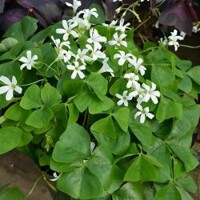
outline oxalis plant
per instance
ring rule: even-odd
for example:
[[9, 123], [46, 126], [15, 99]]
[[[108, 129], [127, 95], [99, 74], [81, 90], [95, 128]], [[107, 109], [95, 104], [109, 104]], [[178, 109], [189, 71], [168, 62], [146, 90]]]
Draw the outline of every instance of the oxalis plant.
[[[141, 200], [192, 200], [190, 193], [195, 192], [196, 186], [189, 174], [199, 164], [191, 148], [192, 138], [199, 119], [200, 109], [195, 101], [200, 91], [200, 66], [192, 67], [192, 62], [179, 59], [176, 55], [168, 50], [166, 45], [145, 42], [143, 49], [138, 48], [133, 39], [134, 31], [122, 18], [106, 24], [103, 11], [96, 4], [89, 9], [77, 12], [78, 4], [72, 6], [75, 14], [73, 18], [53, 25], [37, 33], [37, 20], [27, 17], [12, 26], [5, 34], [0, 46], [0, 106], [1, 110], [0, 125], [0, 155], [4, 154], [13, 149], [17, 149], [29, 155], [43, 170], [42, 177], [51, 187], [66, 194], [66, 199], [99, 199], [128, 200], [132, 199]], [[176, 49], [180, 45], [171, 37]]]

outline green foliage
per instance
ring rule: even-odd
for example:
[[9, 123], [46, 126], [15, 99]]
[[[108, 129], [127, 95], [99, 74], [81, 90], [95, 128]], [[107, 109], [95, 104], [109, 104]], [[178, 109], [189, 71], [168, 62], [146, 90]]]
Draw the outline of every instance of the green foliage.
[[[113, 36], [116, 32], [119, 36], [123, 30], [103, 24], [106, 20], [99, 6], [93, 5], [99, 14], [99, 18], [82, 13], [79, 16], [78, 25], [70, 29], [66, 42], [61, 35], [55, 32], [62, 28], [61, 23], [55, 24], [40, 32], [35, 33], [37, 29], [37, 20], [27, 17], [12, 26], [5, 34], [0, 46], [0, 107], [1, 111], [0, 124], [0, 154], [19, 148], [34, 156], [37, 163], [50, 171], [55, 171], [59, 174], [56, 185], [57, 189], [73, 199], [119, 200], [124, 199], [147, 200], [163, 200], [167, 199], [182, 200], [191, 200], [189, 192], [194, 192], [196, 188], [194, 183], [188, 175], [199, 164], [191, 147], [193, 134], [199, 121], [200, 107], [195, 101], [199, 94], [199, 66], [192, 67], [191, 62], [179, 58], [162, 45], [145, 45], [143, 50], [139, 49], [133, 40], [133, 30], [124, 30], [125, 38], [124, 43], [112, 45]], [[7, 192], [0, 197], [5, 200], [10, 195], [20, 195], [15, 189]], [[91, 36], [94, 30], [98, 31], [99, 37], [94, 36], [97, 41], [100, 37], [101, 42], [92, 41]], [[7, 84], [6, 77], [11, 81], [14, 75], [17, 81]], [[6, 97], [13, 94], [11, 100], [7, 101]], [[132, 78], [127, 78], [135, 74], [135, 83]], [[26, 63], [29, 52], [31, 59]], [[88, 18], [83, 20], [84, 16]], [[47, 178], [52, 174], [48, 174]]]
[[17, 188], [11, 188], [4, 190], [2, 194], [0, 194], [0, 200], [9, 200], [13, 199], [22, 200], [26, 200], [26, 199], [22, 192]]

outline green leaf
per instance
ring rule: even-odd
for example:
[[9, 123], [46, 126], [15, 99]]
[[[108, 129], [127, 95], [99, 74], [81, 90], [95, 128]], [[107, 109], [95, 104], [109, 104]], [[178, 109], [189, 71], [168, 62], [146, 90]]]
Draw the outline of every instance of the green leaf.
[[52, 156], [55, 161], [60, 162], [71, 163], [83, 160], [88, 158], [89, 155], [90, 157], [90, 139], [89, 135], [85, 129], [79, 125], [78, 124], [74, 124], [70, 126], [66, 129], [66, 130], [61, 136], [59, 140], [56, 144], [54, 148], [53, 154]]
[[2, 52], [6, 51], [12, 47], [13, 46], [17, 44], [19, 42], [17, 40], [11, 37], [7, 38], [3, 40], [2, 41], [0, 44], [0, 52]]
[[180, 82], [178, 88], [179, 86], [179, 89], [186, 93], [190, 93], [192, 89], [192, 82], [190, 78], [186, 75], [184, 77]]
[[106, 93], [107, 91], [107, 83], [108, 85], [107, 81], [101, 74], [97, 73], [91, 73], [86, 80], [87, 85], [92, 89], [99, 99], [103, 101]]
[[128, 133], [124, 133], [118, 134], [116, 138], [112, 138], [104, 134], [101, 134], [93, 132], [93, 134], [98, 142], [102, 146], [105, 148], [111, 150], [109, 151], [116, 155], [123, 155], [128, 149], [130, 145], [130, 134]]
[[131, 125], [129, 126], [133, 133], [142, 144], [142, 145], [147, 146], [148, 146], [152, 145], [153, 139], [152, 131], [146, 126], [143, 125], [142, 127], [141, 124], [135, 123], [131, 123], [133, 124], [129, 124]]
[[128, 108], [122, 107], [124, 108], [119, 108], [117, 111], [112, 114], [112, 115], [120, 127], [124, 132], [127, 132], [129, 123], [130, 114], [130, 110]]
[[8, 127], [4, 127], [0, 129], [0, 139], [1, 143], [0, 148], [0, 155], [1, 155], [13, 149], [18, 146], [20, 146], [23, 133], [22, 130], [16, 127], [6, 126]]
[[186, 171], [190, 171], [194, 169], [199, 165], [197, 164], [199, 164], [197, 159], [193, 156], [190, 149], [186, 148], [183, 146], [181, 146], [177, 144], [170, 144], [170, 147], [176, 156], [183, 162], [186, 169]]
[[194, 200], [187, 191], [183, 190], [185, 189], [181, 187], [176, 187], [176, 188], [179, 192], [179, 193], [181, 196], [181, 200]]
[[44, 107], [42, 108], [41, 108], [32, 112], [29, 116], [26, 121], [26, 124], [33, 127], [38, 128], [38, 129], [46, 127], [50, 122], [50, 121], [53, 117], [53, 114], [52, 109], [51, 111], [48, 107]]
[[89, 94], [87, 90], [84, 90], [80, 92], [77, 96], [76, 98], [75, 96], [73, 103], [74, 101], [75, 106], [77, 107], [80, 112], [82, 112], [87, 109], [88, 105], [89, 107], [90, 99], [91, 99]]
[[200, 78], [199, 80], [200, 74], [200, 66], [194, 66], [196, 67], [192, 67], [187, 73], [192, 79], [194, 81], [199, 85], [200, 85]]
[[37, 29], [37, 20], [34, 18], [27, 16], [20, 21], [16, 23], [15, 23], [8, 29], [4, 35], [4, 37], [10, 37], [14, 38], [20, 42], [25, 41], [31, 36], [34, 34]]
[[113, 83], [113, 84], [110, 88], [109, 92], [114, 96], [116, 95], [114, 94], [120, 93], [118, 94], [122, 94], [125, 89], [126, 91], [126, 87], [127, 81], [125, 79], [119, 78]]
[[175, 76], [170, 68], [170, 65], [168, 64], [162, 65], [159, 63], [157, 64], [153, 64], [151, 74], [151, 79], [156, 85], [161, 86], [167, 86], [172, 83], [175, 79]]
[[127, 199], [136, 200], [145, 200], [145, 195], [144, 197], [143, 189], [140, 184], [132, 183], [127, 183], [125, 184], [118, 190], [114, 193], [112, 195], [112, 199], [115, 200], [120, 200], [124, 199], [129, 200]]
[[102, 113], [102, 112], [110, 110], [114, 105], [113, 101], [109, 98], [105, 96], [103, 99], [104, 100], [99, 100], [98, 98], [93, 95], [90, 95], [89, 109], [89, 113], [93, 114]]
[[106, 117], [101, 119], [95, 122], [91, 127], [91, 131], [98, 134], [103, 134], [112, 138], [114, 138], [120, 133], [124, 131], [119, 131], [119, 128], [117, 124], [113, 121], [112, 116], [108, 116]]
[[9, 78], [12, 78], [12, 76], [15, 76], [17, 79], [19, 85], [19, 79], [21, 79], [22, 75], [23, 75], [20, 69], [19, 63], [15, 60], [15, 61], [8, 62], [4, 62], [0, 64], [0, 74]]
[[161, 97], [161, 99], [157, 109], [156, 118], [160, 121], [158, 122], [162, 122], [167, 119], [174, 118], [174, 117], [181, 118], [182, 116], [182, 104], [179, 103], [165, 97]]
[[22, 108], [21, 108], [19, 103], [17, 103], [9, 107], [6, 111], [4, 115], [7, 118], [15, 121], [19, 121], [24, 123], [28, 116], [29, 116], [30, 112], [30, 111], [25, 110]]
[[161, 165], [156, 159], [150, 156], [149, 156], [143, 155], [145, 156], [140, 156], [134, 159], [134, 160], [131, 165], [128, 169], [125, 175], [124, 181], [131, 181], [135, 182], [142, 181], [154, 181], [157, 177], [157, 170]]
[[152, 151], [150, 155], [157, 159], [162, 165], [163, 166], [157, 169], [158, 173], [158, 175], [155, 181], [157, 182], [164, 183], [170, 180], [171, 178], [171, 168], [172, 162], [171, 155], [171, 151], [168, 146], [168, 145], [163, 142], [161, 144]]
[[14, 200], [12, 199], [21, 200], [26, 200], [25, 196], [23, 194], [20, 190], [19, 188], [8, 188], [10, 189], [6, 189], [2, 194], [1, 193], [0, 200]]
[[58, 70], [58, 66], [56, 62], [55, 61], [57, 57], [57, 54], [55, 50], [52, 46], [52, 45], [48, 43], [44, 43], [46, 44], [41, 45], [39, 49], [41, 51], [37, 53], [38, 55], [41, 54], [40, 62], [44, 63], [46, 64], [35, 65], [35, 68], [39, 71], [40, 75], [47, 77], [52, 77], [56, 74], [54, 73], [59, 73]]
[[170, 200], [168, 199], [173, 200], [182, 200], [181, 196], [179, 192], [173, 184], [169, 183], [169, 184], [163, 187], [156, 193], [155, 198], [154, 200]]
[[34, 108], [38, 108], [42, 106], [41, 93], [40, 95], [41, 91], [39, 87], [40, 86], [34, 85], [33, 85], [29, 87], [26, 91], [24, 95], [21, 100], [20, 105], [23, 108], [27, 110], [33, 109]]
[[187, 175], [180, 177], [177, 182], [186, 190], [189, 192], [193, 193], [197, 191], [197, 186], [192, 177], [188, 175]]
[[45, 106], [46, 105], [48, 107], [54, 106], [59, 104], [61, 101], [61, 96], [57, 89], [53, 87], [48, 83], [46, 83], [44, 87], [41, 90], [41, 98]]
[[[120, 169], [113, 165], [112, 164], [112, 156], [110, 152], [105, 150], [102, 146], [101, 148], [96, 148], [93, 153], [91, 158], [88, 160], [86, 165], [89, 170], [99, 179], [104, 189], [107, 193], [111, 193], [118, 188], [121, 184], [123, 180], [123, 177], [119, 170]], [[114, 174], [117, 173], [118, 173], [118, 175]]]
[[62, 173], [61, 177], [58, 179], [57, 186], [59, 190], [67, 194], [76, 199], [92, 199], [100, 197], [105, 195], [101, 184], [99, 180], [88, 168], [83, 165], [82, 167], [72, 169], [67, 172]]
[[69, 117], [68, 121], [67, 126], [69, 126], [77, 121], [79, 116], [79, 111], [78, 110], [73, 103], [69, 104], [67, 106], [69, 113]]
[[184, 117], [184, 118], [180, 120], [178, 119], [174, 121], [172, 129], [168, 137], [168, 140], [173, 140], [173, 139], [177, 141], [178, 142], [182, 137], [188, 133], [189, 130], [190, 132], [191, 126], [191, 125], [189, 121], [188, 122], [187, 118]]
[[61, 79], [59, 83], [58, 81], [58, 88], [60, 85], [62, 92], [63, 92], [65, 96], [69, 97], [73, 97], [73, 96], [77, 95], [83, 86], [84, 84], [82, 80], [75, 79], [73, 80], [69, 79], [71, 80], [66, 79], [64, 80]]

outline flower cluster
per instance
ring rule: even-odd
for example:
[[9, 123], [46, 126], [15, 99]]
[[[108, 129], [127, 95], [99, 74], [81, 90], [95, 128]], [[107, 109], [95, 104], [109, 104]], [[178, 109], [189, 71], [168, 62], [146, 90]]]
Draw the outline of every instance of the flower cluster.
[[165, 45], [174, 46], [174, 50], [177, 51], [179, 47], [180, 46], [179, 41], [182, 41], [184, 38], [185, 34], [181, 33], [182, 34], [178, 35], [178, 32], [175, 28], [171, 33], [170, 37], [169, 35], [167, 39], [165, 36], [164, 40], [162, 37], [159, 42]]
[[[135, 115], [135, 119], [140, 116], [140, 123], [144, 123], [146, 118], [146, 117], [151, 119], [155, 116], [150, 113], [150, 108], [146, 105], [150, 101], [157, 105], [160, 92], [156, 90], [156, 86], [153, 82], [145, 81], [144, 77], [146, 70], [143, 59], [134, 55], [128, 48], [127, 32], [130, 24], [125, 22], [123, 18], [119, 20], [114, 20], [109, 24], [102, 24], [103, 27], [114, 31], [112, 35], [109, 36], [100, 32], [98, 28], [91, 22], [91, 18], [97, 18], [98, 14], [96, 8], [87, 9], [77, 12], [71, 20], [62, 20], [62, 27], [56, 29], [57, 36], [50, 36], [57, 54], [56, 62], [62, 62], [66, 72], [70, 75], [71, 79], [86, 79], [90, 72], [87, 66], [96, 65], [100, 68], [96, 69], [98, 73], [106, 73], [106, 78], [109, 73], [109, 77], [121, 78], [126, 81], [126, 88], [121, 94], [117, 93], [113, 97], [118, 99], [117, 101], [117, 106], [129, 106], [129, 101], [133, 106], [136, 102], [135, 106], [138, 110]], [[15, 77], [13, 77], [11, 82], [8, 78], [2, 76], [0, 81], [7, 85], [0, 87], [0, 94], [6, 93], [6, 100], [11, 100], [13, 96], [13, 92], [22, 93], [21, 87], [17, 86], [17, 81]], [[21, 70], [25, 69], [30, 70], [37, 64], [38, 56], [36, 55], [32, 55], [32, 51], [28, 50], [25, 55], [18, 60], [22, 63], [20, 67]], [[73, 1], [74, 4], [66, 3], [68, 7], [73, 7], [74, 14], [81, 5], [80, 1]], [[179, 38], [175, 36], [175, 32], [169, 39], [177, 46], [176, 42]], [[114, 53], [109, 53], [108, 48], [112, 49]], [[112, 67], [114, 62], [118, 69]]]

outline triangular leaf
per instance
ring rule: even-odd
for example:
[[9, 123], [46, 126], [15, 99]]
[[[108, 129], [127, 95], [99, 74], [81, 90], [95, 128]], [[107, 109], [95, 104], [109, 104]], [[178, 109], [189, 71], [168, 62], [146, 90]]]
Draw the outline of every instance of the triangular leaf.
[[45, 105], [51, 107], [49, 106], [54, 106], [60, 103], [61, 101], [61, 96], [57, 89], [53, 87], [48, 83], [41, 89], [41, 97], [44, 104]]
[[168, 199], [173, 200], [182, 200], [181, 196], [179, 192], [173, 184], [169, 183], [169, 184], [163, 187], [157, 192], [155, 196], [155, 200], [170, 200]]
[[39, 86], [35, 85], [33, 85], [29, 87], [26, 91], [24, 95], [21, 100], [20, 105], [23, 108], [27, 110], [33, 109], [34, 108], [38, 108], [42, 106], [42, 102], [41, 97], [40, 90]]
[[29, 116], [26, 121], [26, 124], [33, 127], [38, 128], [38, 129], [46, 127], [49, 123], [50, 121], [53, 117], [53, 113], [48, 107], [44, 107], [42, 108], [41, 108], [32, 112]]
[[90, 171], [87, 167], [83, 166], [81, 167], [72, 169], [67, 172], [62, 173], [62, 174], [58, 181], [57, 186], [59, 190], [67, 194], [76, 199], [92, 199], [100, 197], [105, 195], [101, 184], [98, 178], [93, 174]]
[[122, 107], [124, 108], [119, 108], [116, 112], [112, 114], [114, 118], [117, 122], [121, 129], [125, 132], [127, 132], [129, 123], [130, 111], [128, 108]]
[[61, 136], [59, 140], [56, 144], [54, 148], [53, 154], [52, 156], [55, 161], [60, 162], [71, 163], [80, 161], [86, 159], [90, 156], [90, 139], [89, 135], [85, 129], [79, 125], [74, 123], [66, 129], [64, 133]]

